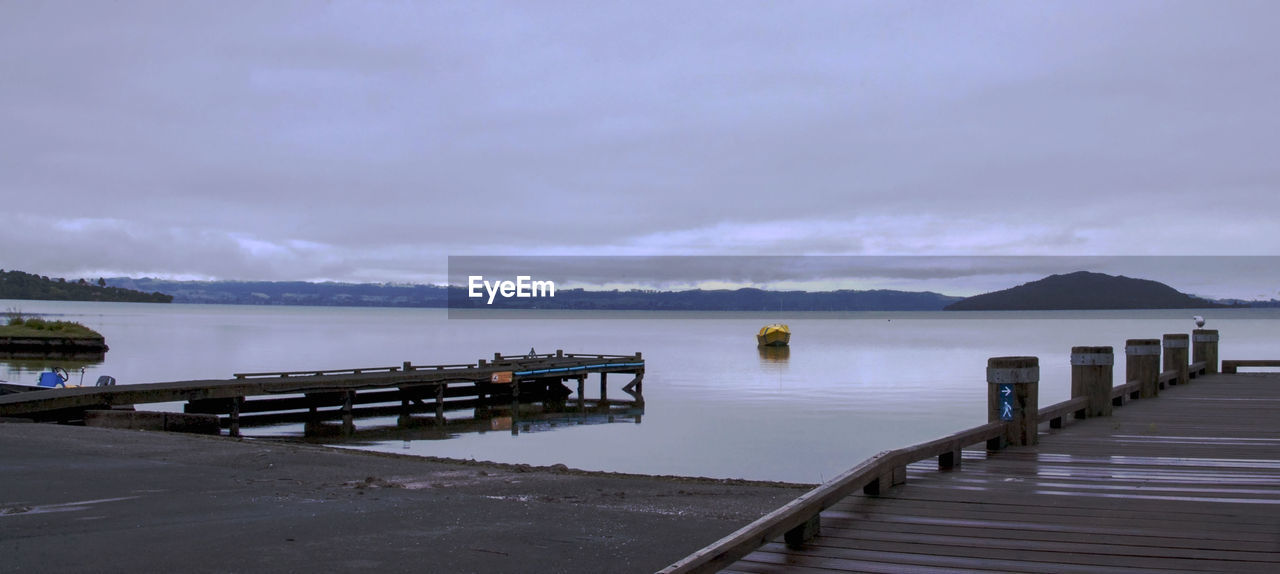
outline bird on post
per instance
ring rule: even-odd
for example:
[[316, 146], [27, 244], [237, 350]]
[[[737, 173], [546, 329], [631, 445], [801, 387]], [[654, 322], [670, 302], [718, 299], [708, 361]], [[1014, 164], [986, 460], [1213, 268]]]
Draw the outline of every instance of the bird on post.
[[1205, 320], [1202, 316], [1196, 315], [1192, 317], [1197, 327], [1203, 327], [1205, 324]]

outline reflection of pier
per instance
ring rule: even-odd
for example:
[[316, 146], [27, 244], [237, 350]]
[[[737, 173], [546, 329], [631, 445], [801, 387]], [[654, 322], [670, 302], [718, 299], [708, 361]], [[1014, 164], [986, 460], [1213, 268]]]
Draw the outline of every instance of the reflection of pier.
[[[361, 428], [345, 436], [342, 444], [358, 444], [392, 440], [444, 440], [463, 433], [507, 432], [513, 435], [551, 430], [566, 427], [628, 422], [641, 424], [645, 408], [630, 401], [616, 401], [611, 404], [599, 405], [588, 402], [584, 408], [576, 401], [520, 404], [515, 411], [508, 406], [476, 409], [469, 417], [398, 417], [394, 423], [380, 426], [375, 423], [362, 423]], [[305, 436], [331, 443], [332, 437], [344, 434], [340, 423], [310, 421], [306, 423]]]
[[[568, 354], [558, 351], [554, 354], [498, 355], [469, 364], [419, 365], [349, 369], [236, 374], [234, 379], [122, 385], [108, 388], [52, 389], [0, 397], [0, 416], [69, 422], [83, 420], [86, 412], [147, 403], [186, 402], [185, 411], [192, 417], [220, 417], [220, 424], [238, 436], [241, 424], [270, 424], [301, 421], [318, 430], [325, 420], [341, 420], [344, 434], [355, 433], [355, 417], [396, 415], [406, 427], [415, 424], [415, 414], [430, 412], [438, 425], [447, 423], [446, 412], [470, 409], [473, 418], [503, 405], [518, 417], [524, 405], [538, 403], [549, 409], [573, 407], [584, 413], [643, 407], [642, 387], [644, 363], [640, 353], [630, 355]], [[609, 399], [609, 374], [630, 374], [632, 379], [619, 389], [628, 399]], [[596, 397], [587, 397], [587, 380], [594, 374], [599, 391]], [[575, 391], [564, 383], [576, 381], [576, 398], [570, 398]]]

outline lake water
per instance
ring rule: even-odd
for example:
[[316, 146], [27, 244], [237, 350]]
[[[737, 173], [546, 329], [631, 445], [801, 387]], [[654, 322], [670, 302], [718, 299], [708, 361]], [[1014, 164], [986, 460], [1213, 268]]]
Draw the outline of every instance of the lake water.
[[[1222, 358], [1280, 358], [1280, 310], [1033, 312], [705, 313], [589, 312], [496, 319], [449, 319], [441, 309], [222, 306], [20, 301], [0, 301], [1, 308], [81, 322], [103, 333], [111, 349], [102, 363], [89, 365], [0, 359], [0, 379], [34, 383], [38, 372], [59, 363], [89, 384], [101, 374], [113, 375], [121, 384], [229, 377], [236, 372], [300, 370], [469, 362], [494, 355], [561, 350], [578, 353], [643, 353], [646, 361], [643, 420], [591, 425], [561, 425], [545, 432], [460, 433], [447, 440], [390, 440], [356, 445], [362, 448], [423, 455], [637, 473], [821, 482], [879, 451], [930, 439], [985, 422], [985, 364], [991, 356], [1030, 355], [1041, 357], [1041, 406], [1068, 399], [1071, 345], [1112, 345], [1122, 374], [1124, 339], [1192, 331], [1191, 315], [1202, 314], [1221, 334]], [[794, 333], [786, 359], [761, 355], [755, 345], [754, 332], [769, 322], [788, 322]], [[299, 424], [281, 427], [245, 429], [249, 436], [301, 434]], [[611, 379], [611, 397], [625, 380]]]

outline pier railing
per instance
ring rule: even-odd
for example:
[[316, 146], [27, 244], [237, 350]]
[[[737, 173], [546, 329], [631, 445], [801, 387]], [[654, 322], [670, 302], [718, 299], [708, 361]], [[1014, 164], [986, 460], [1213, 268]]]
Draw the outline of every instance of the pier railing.
[[[1126, 400], [1155, 397], [1167, 386], [1185, 384], [1197, 376], [1218, 371], [1218, 331], [1197, 329], [1190, 339], [1186, 334], [1165, 335], [1163, 339], [1132, 339], [1127, 341], [1125, 383], [1112, 385], [1113, 357], [1111, 347], [1072, 347], [1072, 399], [1037, 409], [1039, 370], [1037, 357], [999, 357], [988, 360], [988, 423], [933, 440], [877, 454], [787, 504], [660, 571], [664, 574], [716, 572], [781, 536], [788, 546], [798, 547], [819, 533], [821, 512], [861, 489], [866, 495], [878, 495], [894, 485], [906, 483], [906, 466], [936, 457], [939, 469], [960, 469], [963, 448], [985, 443], [988, 450], [1038, 443], [1038, 425], [1047, 422], [1051, 428], [1061, 428], [1063, 419], [1069, 416], [1079, 419], [1110, 415], [1112, 407], [1123, 405]], [[1223, 361], [1223, 372], [1234, 372], [1234, 366], [1280, 366], [1280, 361]], [[1188, 362], [1188, 349], [1194, 339], [1195, 362]], [[1159, 367], [1162, 349], [1164, 357], [1163, 369]]]

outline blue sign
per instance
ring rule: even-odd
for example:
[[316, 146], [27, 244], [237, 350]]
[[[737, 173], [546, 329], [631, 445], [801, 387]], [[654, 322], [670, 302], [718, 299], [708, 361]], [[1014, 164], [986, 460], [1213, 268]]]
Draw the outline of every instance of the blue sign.
[[998, 394], [1000, 413], [1000, 420], [1007, 421], [1013, 420], [1014, 397], [1013, 384], [1009, 383], [1003, 383], [998, 385]]

